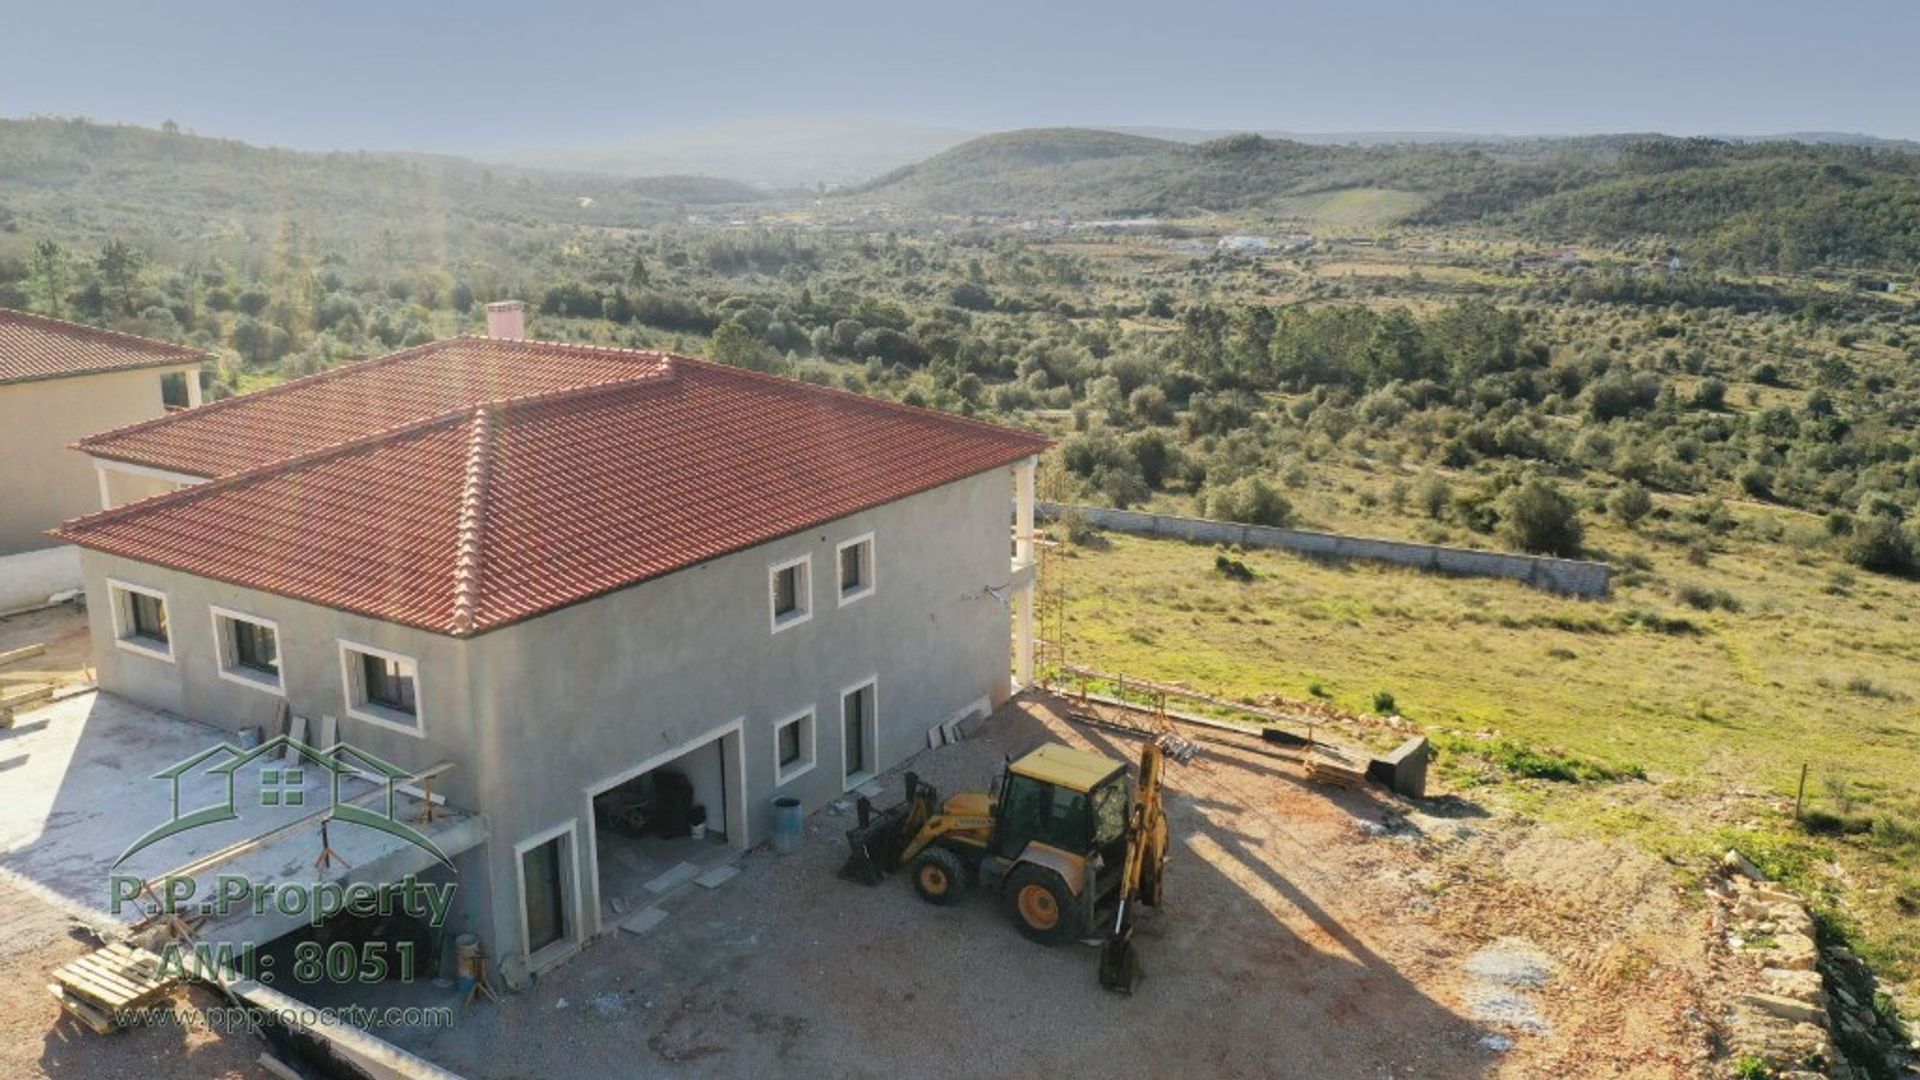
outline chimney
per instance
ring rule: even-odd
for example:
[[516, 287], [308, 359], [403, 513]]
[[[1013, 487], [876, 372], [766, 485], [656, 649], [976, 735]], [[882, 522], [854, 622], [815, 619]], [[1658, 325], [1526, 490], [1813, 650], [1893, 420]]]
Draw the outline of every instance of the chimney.
[[486, 307], [488, 337], [494, 339], [525, 340], [525, 315], [526, 305], [523, 301], [511, 300], [488, 303]]

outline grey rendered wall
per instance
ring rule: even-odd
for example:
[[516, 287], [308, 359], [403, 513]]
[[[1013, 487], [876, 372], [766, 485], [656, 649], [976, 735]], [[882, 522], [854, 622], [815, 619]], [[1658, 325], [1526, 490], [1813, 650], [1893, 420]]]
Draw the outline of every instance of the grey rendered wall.
[[[1012, 574], [1005, 514], [1012, 474], [996, 470], [469, 640], [445, 637], [95, 552], [82, 553], [101, 689], [232, 730], [271, 720], [278, 697], [219, 677], [211, 605], [230, 608], [277, 622], [287, 700], [296, 715], [340, 717], [339, 737], [406, 768], [420, 769], [448, 759], [456, 766], [435, 791], [488, 818], [491, 840], [460, 858], [462, 906], [508, 974], [517, 975], [520, 930], [515, 844], [571, 821], [581, 872], [576, 888], [584, 912], [590, 886], [587, 789], [634, 765], [739, 720], [739, 762], [726, 773], [728, 786], [744, 770], [746, 821], [725, 823], [746, 844], [767, 839], [775, 795], [799, 797], [810, 811], [843, 794], [839, 706], [841, 691], [877, 675], [878, 756], [884, 769], [924, 747], [927, 728], [975, 706], [998, 704], [1010, 694], [1010, 613], [987, 589], [1002, 592]], [[422, 734], [417, 737], [347, 717], [339, 658], [341, 638], [416, 658]], [[109, 576], [167, 593], [173, 663], [129, 652], [115, 646], [106, 582]], [[811, 556], [811, 619], [776, 635], [770, 628], [769, 567], [800, 554]], [[815, 709], [815, 768], [776, 786], [774, 722], [807, 707]], [[837, 543], [873, 532], [877, 589], [845, 607], [837, 606]]]
[[1175, 538], [1200, 543], [1276, 548], [1328, 558], [1382, 561], [1450, 574], [1507, 578], [1547, 590], [1593, 598], [1607, 596], [1611, 569], [1607, 563], [1505, 553], [1236, 523], [1094, 507], [1038, 503], [1036, 512], [1052, 518], [1069, 509], [1097, 527], [1114, 531]]
[[[474, 639], [476, 699], [501, 756], [484, 771], [492, 787], [479, 797], [491, 821], [497, 880], [513, 890], [512, 844], [573, 819], [582, 862], [588, 857], [586, 787], [726, 724], [741, 720], [747, 815], [744, 840], [754, 844], [768, 837], [774, 795], [797, 796], [811, 810], [843, 794], [839, 708], [841, 691], [877, 675], [878, 754], [884, 768], [924, 747], [927, 728], [973, 705], [999, 703], [1010, 693], [1008, 608], [986, 592], [1009, 582], [1010, 551], [1004, 515], [1012, 474], [996, 470]], [[776, 634], [770, 630], [769, 568], [802, 554], [811, 556], [811, 620]], [[815, 768], [784, 785], [776, 785], [774, 722], [809, 706], [815, 709]], [[867, 598], [837, 607], [835, 545], [868, 532], [874, 533], [877, 589]], [[518, 937], [517, 923], [497, 930]]]
[[[324, 714], [339, 718], [338, 738], [409, 769], [423, 769], [445, 759], [455, 761], [456, 769], [436, 790], [468, 808], [479, 789], [477, 765], [469, 748], [480, 741], [470, 705], [465, 643], [458, 640], [85, 549], [82, 556], [99, 687], [128, 699], [233, 731], [273, 722], [281, 696], [219, 677], [212, 607], [217, 606], [277, 622], [283, 688], [292, 713], [316, 720]], [[419, 667], [418, 692], [422, 735], [414, 736], [347, 716], [339, 643], [342, 639], [415, 657]], [[172, 659], [171, 663], [117, 647], [106, 579], [111, 578], [166, 593]]]
[[[479, 810], [480, 777], [493, 746], [479, 728], [471, 704], [466, 642], [84, 549], [81, 554], [98, 682], [102, 690], [232, 731], [273, 721], [280, 697], [257, 688], [219, 678], [211, 607], [216, 605], [277, 622], [284, 692], [294, 714], [315, 720], [326, 714], [339, 718], [338, 738], [412, 771], [450, 760], [456, 767], [436, 784], [436, 792], [463, 808]], [[338, 642], [343, 639], [416, 657], [422, 734], [419, 738], [347, 716]], [[173, 663], [120, 649], [115, 643], [107, 577], [166, 592]], [[494, 927], [493, 867], [487, 852], [491, 842], [455, 857], [459, 883], [451, 929], [479, 928], [484, 935]]]

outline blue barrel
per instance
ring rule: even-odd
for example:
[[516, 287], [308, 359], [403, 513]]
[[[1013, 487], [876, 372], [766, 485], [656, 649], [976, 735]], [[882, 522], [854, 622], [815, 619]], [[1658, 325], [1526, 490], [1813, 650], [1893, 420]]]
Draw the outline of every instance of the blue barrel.
[[804, 812], [801, 802], [795, 798], [783, 796], [773, 800], [773, 821], [772, 842], [774, 850], [781, 855], [790, 855], [800, 851], [804, 838]]

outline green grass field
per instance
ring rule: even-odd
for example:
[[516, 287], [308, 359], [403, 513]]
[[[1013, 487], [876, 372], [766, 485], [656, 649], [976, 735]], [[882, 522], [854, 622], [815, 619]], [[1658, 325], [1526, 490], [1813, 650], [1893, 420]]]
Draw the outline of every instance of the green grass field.
[[[1920, 639], [1910, 618], [1920, 607], [1920, 583], [1847, 572], [1824, 553], [1781, 563], [1781, 545], [1724, 535], [1704, 566], [1688, 559], [1682, 546], [1590, 520], [1589, 545], [1647, 560], [1604, 601], [1568, 600], [1502, 581], [1445, 577], [1371, 564], [1331, 565], [1272, 551], [1233, 552], [1256, 576], [1243, 583], [1216, 570], [1217, 548], [1112, 534], [1064, 554], [1068, 660], [1103, 670], [1172, 681], [1235, 698], [1324, 696], [1355, 712], [1372, 712], [1378, 691], [1437, 739], [1449, 785], [1576, 828], [1621, 835], [1696, 867], [1735, 842], [1819, 898], [1841, 925], [1861, 928], [1862, 945], [1892, 979], [1912, 986], [1920, 968], [1920, 936], [1910, 912], [1920, 900], [1914, 771], [1920, 760]], [[1542, 761], [1570, 760], [1599, 774], [1645, 775], [1645, 781], [1562, 783], [1520, 779]], [[1790, 804], [1803, 764], [1808, 769], [1808, 805], [1854, 835], [1813, 835], [1792, 823]]]

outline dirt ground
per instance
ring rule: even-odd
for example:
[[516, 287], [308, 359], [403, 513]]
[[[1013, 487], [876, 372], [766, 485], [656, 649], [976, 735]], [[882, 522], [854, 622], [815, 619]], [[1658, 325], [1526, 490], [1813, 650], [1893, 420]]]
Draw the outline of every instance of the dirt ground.
[[92, 654], [86, 613], [76, 605], [65, 604], [14, 614], [0, 619], [0, 653], [35, 644], [45, 644], [46, 652], [40, 656], [17, 661], [0, 668], [0, 691], [10, 691], [36, 685], [51, 684], [58, 690], [93, 681]]
[[[0, 878], [0, 1077], [87, 1080], [111, 1077], [188, 1077], [221, 1080], [270, 1080], [271, 1075], [256, 1062], [265, 1044], [249, 1036], [225, 1036], [173, 1026], [130, 1028], [103, 1037], [64, 1014], [47, 989], [52, 969], [93, 949], [99, 942], [54, 906]], [[215, 1005], [214, 994], [206, 989], [177, 987], [170, 1000], [175, 1009]]]
[[[1144, 913], [1137, 940], [1148, 978], [1131, 998], [1105, 994], [1096, 983], [1097, 950], [1079, 945], [1047, 950], [1021, 939], [985, 892], [948, 909], [922, 904], [901, 875], [871, 890], [835, 878], [852, 813], [815, 815], [800, 854], [749, 853], [728, 885], [679, 895], [664, 923], [643, 935], [607, 936], [503, 1005], [477, 1007], [452, 1031], [407, 1033], [403, 1045], [475, 1079], [656, 1073], [690, 1076], [822, 1075], [894, 1078], [962, 1074], [1263, 1077], [1698, 1076], [1709, 1070], [1719, 1004], [1706, 906], [1677, 891], [1670, 868], [1625, 848], [1562, 838], [1524, 821], [1489, 816], [1469, 799], [1442, 796], [1414, 805], [1376, 792], [1319, 789], [1257, 740], [1229, 736], [1168, 776], [1175, 847], [1164, 909]], [[944, 792], [983, 787], [1006, 756], [1054, 739], [1132, 759], [1138, 748], [1123, 737], [1075, 726], [1046, 700], [1010, 704], [973, 740], [922, 754], [908, 764]], [[897, 772], [884, 778], [890, 803], [900, 788]]]

